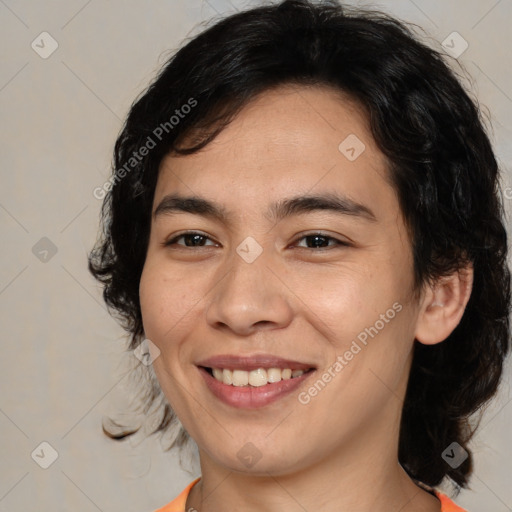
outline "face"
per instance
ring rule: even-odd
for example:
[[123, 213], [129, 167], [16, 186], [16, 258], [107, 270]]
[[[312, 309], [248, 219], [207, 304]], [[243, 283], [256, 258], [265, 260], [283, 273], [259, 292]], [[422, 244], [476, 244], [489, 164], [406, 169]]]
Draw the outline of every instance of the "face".
[[161, 351], [153, 364], [164, 394], [189, 434], [198, 444], [202, 459], [231, 470], [256, 474], [287, 474], [339, 456], [349, 465], [351, 457], [372, 456], [396, 445], [403, 396], [406, 387], [419, 305], [413, 300], [413, 268], [411, 244], [386, 167], [386, 160], [373, 141], [364, 113], [348, 99], [326, 88], [284, 87], [258, 95], [205, 149], [189, 156], [168, 156], [162, 161], [154, 199], [150, 240], [139, 289], [145, 335]]

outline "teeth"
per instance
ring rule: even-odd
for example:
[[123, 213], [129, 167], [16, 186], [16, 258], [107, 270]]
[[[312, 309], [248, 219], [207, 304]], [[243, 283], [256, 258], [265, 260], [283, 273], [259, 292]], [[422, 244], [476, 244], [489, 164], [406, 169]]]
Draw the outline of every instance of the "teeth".
[[267, 380], [269, 383], [273, 383], [278, 382], [282, 379], [282, 370], [278, 368], [271, 368], [267, 370]]
[[267, 372], [265, 369], [259, 368], [260, 369], [253, 370], [249, 372], [248, 373], [249, 377], [248, 378], [249, 384], [252, 386], [258, 387], [267, 384]]
[[233, 383], [233, 373], [232, 371], [228, 369], [223, 369], [225, 370], [219, 370], [221, 374], [221, 377], [217, 379], [221, 381], [225, 384], [230, 385], [234, 384]]
[[234, 370], [232, 375], [233, 385], [238, 387], [241, 386], [246, 386], [249, 382], [249, 374], [247, 371], [239, 370]]
[[281, 375], [283, 380], [287, 380], [291, 378], [292, 374], [292, 370], [290, 369], [284, 369], [282, 370], [281, 371]]
[[260, 368], [250, 371], [213, 368], [213, 375], [215, 379], [225, 384], [240, 387], [249, 385], [255, 387], [263, 386], [269, 383], [274, 383], [292, 378], [299, 377], [305, 373], [304, 370], [293, 370], [289, 368], [285, 369], [275, 368], [264, 369]]

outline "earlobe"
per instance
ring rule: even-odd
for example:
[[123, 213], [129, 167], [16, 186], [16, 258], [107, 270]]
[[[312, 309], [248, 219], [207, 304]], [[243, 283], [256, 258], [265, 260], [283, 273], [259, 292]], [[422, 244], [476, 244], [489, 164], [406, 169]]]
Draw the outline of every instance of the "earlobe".
[[438, 279], [435, 283], [426, 284], [423, 296], [420, 305], [420, 310], [418, 316], [415, 337], [420, 343], [432, 345], [444, 341], [458, 325], [463, 315], [471, 294], [473, 281], [473, 266], [469, 264], [464, 268], [455, 272], [449, 276]]

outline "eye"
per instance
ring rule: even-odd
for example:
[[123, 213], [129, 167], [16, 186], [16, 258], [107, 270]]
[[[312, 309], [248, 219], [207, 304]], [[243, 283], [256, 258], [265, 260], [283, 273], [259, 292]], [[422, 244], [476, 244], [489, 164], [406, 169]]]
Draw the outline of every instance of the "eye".
[[[323, 233], [318, 232], [304, 235], [295, 242], [297, 247], [309, 249], [318, 249], [323, 250], [333, 248], [337, 246], [351, 246], [348, 242], [343, 241]], [[182, 233], [163, 243], [164, 246], [179, 246], [191, 248], [197, 247], [214, 246], [218, 245], [211, 238], [200, 232], [192, 231]], [[303, 241], [305, 241], [305, 245], [301, 245]], [[182, 239], [184, 243], [179, 243]], [[207, 244], [208, 241], [212, 243]]]
[[[208, 240], [213, 242], [208, 236], [199, 232], [191, 231], [182, 233], [163, 243], [164, 246], [168, 246], [177, 245], [185, 247], [201, 247], [205, 246], [204, 242], [208, 241]], [[185, 243], [178, 243], [182, 238]], [[216, 245], [214, 242], [212, 245]]]
[[298, 244], [296, 245], [303, 248], [312, 249], [327, 249], [332, 248], [338, 246], [345, 246], [347, 247], [351, 245], [347, 242], [342, 241], [323, 233], [311, 233], [303, 236], [296, 241], [306, 241], [305, 245]]

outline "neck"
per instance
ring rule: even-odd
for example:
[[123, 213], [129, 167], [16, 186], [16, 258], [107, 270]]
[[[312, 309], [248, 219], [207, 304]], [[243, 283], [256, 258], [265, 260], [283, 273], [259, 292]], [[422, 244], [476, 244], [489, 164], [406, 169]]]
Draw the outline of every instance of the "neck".
[[193, 488], [187, 501], [186, 510], [194, 509], [200, 512], [212, 512], [222, 510], [243, 510], [247, 512], [265, 511], [272, 512], [295, 512], [299, 510], [321, 510], [325, 512], [351, 512], [355, 510], [362, 512], [388, 512], [395, 509], [404, 512], [440, 512], [439, 501], [413, 482], [397, 462], [397, 444], [382, 445], [382, 433], [368, 432], [368, 436], [362, 436], [360, 431], [356, 437], [315, 464], [284, 474], [276, 474], [269, 470], [251, 474], [232, 471], [217, 463], [200, 449], [202, 478]]

